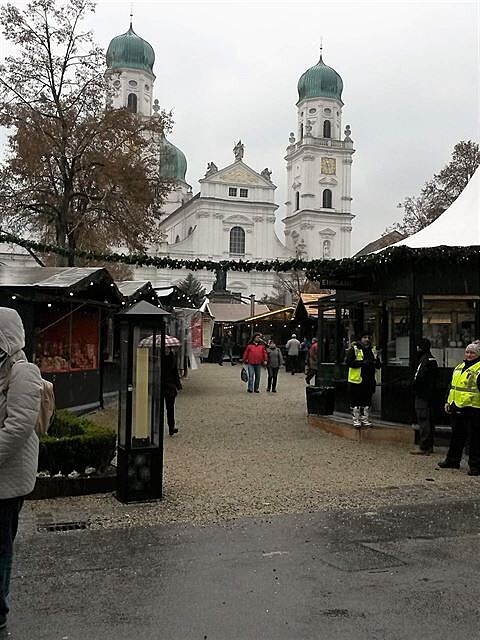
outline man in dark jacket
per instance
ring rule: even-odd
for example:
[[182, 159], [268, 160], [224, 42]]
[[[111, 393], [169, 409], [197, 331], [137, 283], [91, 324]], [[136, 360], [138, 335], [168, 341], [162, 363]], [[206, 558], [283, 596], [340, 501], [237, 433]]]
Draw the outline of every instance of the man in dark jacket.
[[429, 339], [421, 339], [417, 348], [417, 353], [419, 357], [417, 369], [414, 378], [413, 385], [415, 396], [415, 411], [419, 428], [418, 443], [418, 447], [409, 452], [414, 455], [429, 455], [433, 452], [434, 434], [433, 405], [437, 381], [438, 365], [436, 360], [431, 353], [431, 345]]
[[165, 354], [165, 362], [163, 370], [164, 376], [164, 396], [169, 434], [170, 436], [174, 436], [178, 431], [175, 425], [175, 401], [178, 391], [182, 389], [182, 387], [179, 376], [177, 356], [171, 348], [166, 347]]

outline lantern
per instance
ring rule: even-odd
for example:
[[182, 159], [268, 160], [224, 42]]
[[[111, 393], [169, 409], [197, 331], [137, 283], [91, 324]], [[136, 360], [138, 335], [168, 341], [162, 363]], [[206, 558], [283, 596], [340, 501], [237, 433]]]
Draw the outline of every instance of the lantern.
[[117, 314], [120, 321], [120, 379], [118, 427], [117, 480], [117, 498], [123, 502], [142, 501], [162, 498], [164, 398], [163, 389], [162, 363], [165, 355], [165, 319], [169, 313], [145, 301], [142, 301]]

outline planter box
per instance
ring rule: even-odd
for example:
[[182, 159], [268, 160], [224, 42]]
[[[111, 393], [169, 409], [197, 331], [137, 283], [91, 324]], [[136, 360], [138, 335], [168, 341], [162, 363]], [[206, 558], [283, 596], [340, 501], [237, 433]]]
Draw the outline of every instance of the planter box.
[[35, 487], [33, 491], [26, 499], [37, 500], [71, 496], [77, 496], [98, 493], [108, 493], [116, 490], [116, 470], [113, 469], [102, 475], [82, 476], [76, 479], [65, 477], [37, 478]]

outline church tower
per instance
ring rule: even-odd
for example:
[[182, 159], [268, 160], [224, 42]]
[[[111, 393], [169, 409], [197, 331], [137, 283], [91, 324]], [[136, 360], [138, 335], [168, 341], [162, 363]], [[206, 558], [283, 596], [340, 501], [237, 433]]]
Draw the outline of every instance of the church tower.
[[304, 73], [298, 83], [299, 99], [297, 103], [298, 117], [297, 134], [291, 133], [286, 157], [287, 167], [287, 190], [286, 215], [284, 219], [287, 248], [291, 254], [305, 259], [338, 258], [350, 256], [351, 248], [351, 221], [354, 217], [351, 213], [351, 172], [352, 156], [354, 152], [350, 128], [347, 124], [342, 140], [342, 97], [343, 83], [339, 74], [324, 63], [321, 53], [319, 62]]
[[[115, 109], [126, 108], [142, 117], [155, 118], [161, 108], [158, 99], [153, 100], [153, 93], [155, 77], [153, 70], [156, 55], [151, 45], [135, 33], [131, 22], [127, 32], [112, 39], [106, 53], [107, 70], [105, 76], [109, 85], [110, 106]], [[172, 182], [172, 187], [165, 199], [160, 216], [161, 220], [187, 202], [192, 196], [192, 191], [186, 180], [187, 162], [184, 153], [162, 135], [158, 142], [158, 170], [160, 175]]]
[[106, 52], [107, 70], [105, 76], [110, 85], [110, 99], [112, 108], [127, 108], [133, 113], [137, 113], [144, 116], [152, 116], [152, 99], [155, 76], [153, 72], [155, 57], [154, 51], [151, 45], [136, 34], [130, 21], [130, 27], [127, 32], [112, 39]]

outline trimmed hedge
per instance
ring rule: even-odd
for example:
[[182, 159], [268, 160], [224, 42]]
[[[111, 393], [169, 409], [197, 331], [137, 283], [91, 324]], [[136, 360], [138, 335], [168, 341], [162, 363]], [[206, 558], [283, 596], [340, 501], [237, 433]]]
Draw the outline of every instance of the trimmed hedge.
[[57, 410], [47, 436], [40, 439], [39, 463], [38, 467], [40, 471], [48, 470], [53, 476], [60, 471], [65, 475], [74, 470], [81, 473], [85, 471], [85, 467], [93, 467], [98, 471], [104, 472], [115, 455], [116, 447], [116, 433], [109, 429], [96, 424], [85, 418], [80, 418], [65, 410]]

